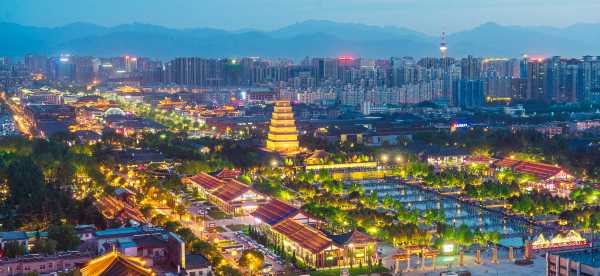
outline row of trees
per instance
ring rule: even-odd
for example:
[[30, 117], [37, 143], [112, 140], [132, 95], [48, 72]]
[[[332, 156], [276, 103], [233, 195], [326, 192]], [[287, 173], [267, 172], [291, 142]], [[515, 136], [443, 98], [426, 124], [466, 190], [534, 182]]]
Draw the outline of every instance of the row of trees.
[[52, 224], [59, 224], [62, 220], [73, 224], [84, 223], [103, 225], [103, 219], [92, 205], [94, 195], [102, 192], [101, 187], [106, 184], [96, 165], [96, 160], [82, 149], [68, 147], [65, 139], [37, 140], [30, 141], [20, 137], [5, 137], [0, 140], [0, 180], [6, 184], [4, 199], [0, 199], [0, 211], [2, 215], [0, 221], [4, 229], [9, 230], [19, 228], [29, 230], [45, 229]]

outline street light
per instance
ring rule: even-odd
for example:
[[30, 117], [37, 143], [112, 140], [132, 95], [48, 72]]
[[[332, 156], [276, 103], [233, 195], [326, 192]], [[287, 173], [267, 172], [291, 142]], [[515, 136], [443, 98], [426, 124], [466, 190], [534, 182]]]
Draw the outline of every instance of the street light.
[[399, 156], [396, 156], [396, 161], [397, 163], [401, 163], [403, 159], [401, 155], [397, 155]]
[[383, 154], [381, 157], [381, 159], [383, 162], [387, 162], [389, 158], [387, 154]]

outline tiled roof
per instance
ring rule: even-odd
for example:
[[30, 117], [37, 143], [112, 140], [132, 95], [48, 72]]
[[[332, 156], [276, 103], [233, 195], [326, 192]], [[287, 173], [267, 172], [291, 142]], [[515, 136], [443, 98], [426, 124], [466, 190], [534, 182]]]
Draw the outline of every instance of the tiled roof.
[[136, 208], [123, 201], [120, 200], [112, 196], [105, 196], [96, 202], [96, 205], [100, 211], [105, 217], [109, 219], [113, 219], [118, 218], [126, 220], [133, 220], [142, 223], [146, 223], [148, 222], [144, 215]]
[[251, 189], [244, 184], [238, 181], [230, 179], [227, 181], [215, 191], [212, 194], [217, 197], [226, 202], [231, 201], [245, 193]]
[[166, 240], [162, 239], [158, 236], [154, 235], [143, 235], [145, 236], [141, 236], [133, 237], [133, 241], [140, 247], [147, 248], [163, 248], [167, 247], [167, 243]]
[[0, 239], [5, 240], [3, 241], [12, 240], [27, 240], [28, 238], [26, 232], [18, 231], [12, 231], [8, 232], [0, 232]]
[[187, 256], [186, 254], [186, 259], [185, 263], [186, 265], [186, 269], [196, 269], [205, 268], [210, 266], [210, 262], [207, 259], [207, 258], [202, 255], [196, 254], [188, 254]]
[[355, 230], [352, 231], [347, 233], [337, 235], [333, 235], [329, 236], [334, 242], [340, 245], [345, 245], [350, 243], [361, 244], [373, 242], [375, 241], [372, 237], [362, 232], [355, 229]]
[[562, 171], [561, 167], [557, 167], [552, 165], [539, 163], [526, 162], [522, 162], [515, 167], [515, 171], [521, 173], [525, 173], [533, 175], [540, 178], [548, 178], [556, 175]]
[[523, 161], [511, 159], [503, 159], [495, 163], [495, 167], [507, 167], [513, 169], [515, 172], [528, 174], [544, 179], [552, 177], [556, 175], [562, 171], [560, 167], [548, 164]]
[[117, 252], [109, 252], [109, 253], [91, 260], [80, 270], [82, 276], [102, 276], [106, 275], [115, 276], [125, 276], [138, 275], [142, 276], [147, 275], [155, 275], [152, 269], [145, 267], [142, 260], [134, 257], [124, 256]]
[[280, 233], [300, 246], [316, 254], [322, 251], [328, 247], [332, 245], [332, 241], [317, 230], [299, 223], [291, 219], [286, 219], [273, 226], [273, 230]]
[[521, 162], [522, 161], [511, 159], [506, 158], [496, 162], [494, 165], [497, 167], [507, 167], [512, 169], [515, 166]]
[[237, 169], [232, 169], [224, 168], [215, 176], [222, 179], [234, 179], [240, 176], [241, 171]]
[[189, 178], [189, 180], [202, 187], [207, 190], [213, 190], [219, 188], [224, 185], [224, 184], [223, 180], [217, 178], [206, 173], [202, 172], [201, 172], [196, 175], [192, 177]]
[[273, 225], [281, 221], [298, 212], [298, 209], [277, 199], [273, 199], [267, 203], [261, 206], [255, 211], [251, 214], [256, 218], [260, 219], [261, 221], [270, 225]]

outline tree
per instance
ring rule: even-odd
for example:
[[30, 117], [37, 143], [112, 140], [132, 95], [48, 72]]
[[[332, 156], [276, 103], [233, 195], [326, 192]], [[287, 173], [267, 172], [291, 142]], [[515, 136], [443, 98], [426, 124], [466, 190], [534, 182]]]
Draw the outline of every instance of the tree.
[[205, 256], [211, 263], [213, 267], [217, 267], [221, 266], [223, 258], [222, 254], [220, 252], [216, 247], [211, 244], [201, 240], [196, 239], [192, 243], [190, 250], [192, 254], [197, 254]]
[[24, 255], [26, 250], [24, 245], [17, 241], [10, 241], [5, 243], [4, 248], [4, 256], [9, 258], [13, 258]]
[[49, 227], [48, 232], [48, 238], [56, 241], [57, 243], [56, 250], [61, 251], [76, 250], [80, 243], [80, 239], [76, 233], [74, 227], [68, 224], [62, 224], [60, 225], [53, 225]]
[[39, 167], [34, 163], [32, 159], [27, 157], [28, 158], [19, 158], [15, 160], [9, 165], [7, 178], [10, 195], [9, 202], [16, 206], [19, 206], [17, 213], [28, 212], [39, 208], [44, 194], [44, 177]]
[[57, 241], [50, 239], [42, 240], [44, 239], [39, 239], [35, 241], [34, 242], [32, 250], [33, 253], [51, 255], [55, 253], [56, 253]]
[[230, 265], [224, 265], [226, 266], [222, 266], [215, 269], [215, 274], [219, 275], [220, 276], [242, 276], [242, 274], [241, 272]]
[[167, 231], [171, 232], [175, 232], [183, 226], [178, 222], [176, 221], [167, 221], [164, 226], [165, 227]]
[[189, 248], [189, 244], [190, 246], [195, 239], [196, 241], [196, 237], [191, 229], [185, 227], [181, 227], [183, 228], [178, 229], [176, 233], [180, 236], [185, 243], [187, 248]]
[[251, 275], [255, 272], [262, 268], [262, 267], [264, 260], [264, 255], [260, 252], [256, 250], [252, 249], [248, 250], [244, 250], [239, 260], [239, 265], [249, 271]]

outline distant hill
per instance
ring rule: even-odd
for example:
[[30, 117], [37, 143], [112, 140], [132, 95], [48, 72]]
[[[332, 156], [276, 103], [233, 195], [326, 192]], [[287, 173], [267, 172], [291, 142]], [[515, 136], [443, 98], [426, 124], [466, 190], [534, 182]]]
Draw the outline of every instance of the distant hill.
[[[273, 31], [263, 32], [252, 29], [229, 31], [211, 28], [175, 29], [154, 25], [135, 23], [110, 27], [104, 27], [86, 23], [76, 23], [54, 28], [31, 27], [12, 23], [0, 23], [0, 56], [23, 56], [30, 53], [54, 55], [62, 53], [68, 53], [80, 55], [111, 56], [127, 54], [169, 59], [178, 56], [224, 57], [229, 56], [256, 56], [301, 58], [305, 56], [335, 56], [348, 53], [357, 56], [386, 58], [392, 56], [429, 56], [438, 54], [439, 37], [425, 34], [405, 28], [388, 26], [383, 27], [352, 23], [342, 23], [320, 20], [310, 20], [290, 25]], [[449, 56], [461, 57], [470, 54], [477, 56], [503, 56], [516, 57], [524, 53], [546, 55], [580, 56], [585, 54], [600, 55], [600, 24], [576, 24], [565, 28], [505, 26], [494, 23], [486, 23], [474, 28], [448, 35]]]

